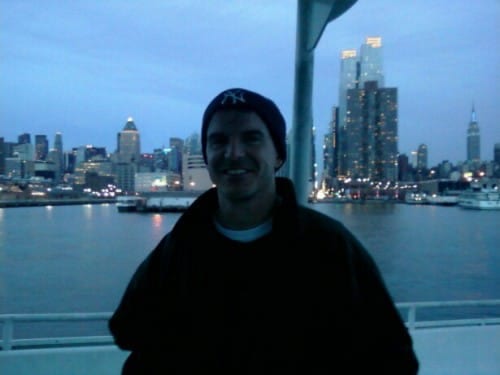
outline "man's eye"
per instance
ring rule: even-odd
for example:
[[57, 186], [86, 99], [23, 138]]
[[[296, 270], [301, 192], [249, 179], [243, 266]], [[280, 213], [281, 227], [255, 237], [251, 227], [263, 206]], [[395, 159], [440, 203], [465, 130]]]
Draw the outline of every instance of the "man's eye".
[[209, 143], [210, 147], [220, 147], [226, 144], [227, 142], [225, 138], [223, 137], [212, 137], [214, 138], [210, 138]]
[[262, 138], [259, 134], [250, 134], [246, 136], [245, 135], [244, 141], [245, 143], [250, 144], [256, 144], [261, 142]]

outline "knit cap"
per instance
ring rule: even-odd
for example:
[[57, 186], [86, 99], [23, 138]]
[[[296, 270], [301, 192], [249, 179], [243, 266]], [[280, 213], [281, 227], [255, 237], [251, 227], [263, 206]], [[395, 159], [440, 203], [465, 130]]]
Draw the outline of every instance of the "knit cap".
[[266, 124], [271, 136], [279, 157], [284, 162], [286, 159], [286, 124], [284, 118], [276, 104], [271, 100], [255, 92], [241, 88], [232, 88], [221, 92], [210, 102], [205, 111], [203, 116], [201, 132], [201, 141], [203, 156], [206, 164], [207, 163], [206, 150], [208, 124], [216, 111], [237, 109], [250, 110], [256, 112], [261, 119]]

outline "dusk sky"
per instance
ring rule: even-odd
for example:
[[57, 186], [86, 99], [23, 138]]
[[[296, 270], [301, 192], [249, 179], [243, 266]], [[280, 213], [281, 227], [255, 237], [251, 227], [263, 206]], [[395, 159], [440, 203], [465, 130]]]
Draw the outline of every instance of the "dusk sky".
[[[13, 143], [23, 133], [47, 135], [52, 148], [56, 131], [63, 133], [64, 151], [89, 143], [115, 152], [117, 134], [132, 116], [141, 136], [141, 151], [146, 153], [167, 145], [170, 137], [184, 138], [200, 130], [201, 116], [208, 102], [221, 90], [232, 87], [243, 87], [257, 91], [273, 99], [281, 109], [291, 131], [292, 124], [297, 7], [295, 0], [156, 0], [152, 1], [98, 0], [69, 1], [51, 0], [0, 0], [0, 137]], [[428, 146], [430, 167], [446, 159], [454, 163], [466, 159], [466, 132], [474, 104], [481, 134], [481, 159], [492, 160], [494, 144], [500, 142], [500, 108], [498, 94], [500, 63], [500, 0], [423, 0], [419, 1], [359, 0], [349, 10], [327, 26], [315, 51], [313, 99], [313, 117], [318, 146], [328, 129], [332, 106], [337, 105], [341, 50], [359, 49], [369, 35], [382, 37], [385, 87], [397, 87], [399, 99], [399, 152], [408, 154], [423, 142]]]

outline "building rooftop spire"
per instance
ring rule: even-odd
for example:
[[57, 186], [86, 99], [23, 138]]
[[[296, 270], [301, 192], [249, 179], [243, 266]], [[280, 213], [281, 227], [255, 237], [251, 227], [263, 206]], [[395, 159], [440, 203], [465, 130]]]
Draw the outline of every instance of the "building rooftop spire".
[[471, 122], [476, 122], [476, 114], [474, 102], [473, 102], [472, 106], [471, 117]]
[[128, 117], [127, 123], [125, 125], [123, 130], [126, 131], [137, 131], [137, 129], [132, 117]]

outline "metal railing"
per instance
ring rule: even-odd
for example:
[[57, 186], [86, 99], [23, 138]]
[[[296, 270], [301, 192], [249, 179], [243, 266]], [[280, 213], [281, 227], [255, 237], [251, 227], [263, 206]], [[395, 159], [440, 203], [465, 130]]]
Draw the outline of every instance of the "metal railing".
[[2, 338], [0, 342], [0, 350], [11, 350], [27, 348], [37, 348], [99, 345], [113, 344], [113, 338], [109, 335], [87, 336], [89, 335], [51, 337], [31, 338], [15, 338], [15, 325], [22, 323], [63, 322], [84, 322], [99, 321], [106, 322], [112, 314], [108, 312], [100, 312], [98, 313], [52, 313], [30, 314], [0, 314], [0, 325], [2, 325]]
[[[491, 325], [500, 324], [500, 299], [494, 299], [490, 300], [475, 300], [449, 301], [411, 302], [397, 303], [396, 305], [400, 311], [407, 311], [405, 321], [407, 327], [411, 330], [415, 329], [443, 327], [464, 326]], [[463, 310], [469, 307], [473, 308], [486, 307], [492, 307], [496, 310], [488, 312], [494, 316], [485, 316], [466, 318], [434, 319], [423, 319], [421, 320], [417, 318], [417, 311], [433, 309], [447, 309], [450, 314], [458, 309]]]
[[[500, 299], [496, 300], [477, 300], [430, 302], [405, 302], [396, 304], [409, 330], [445, 327], [500, 325]], [[2, 337], [0, 341], [0, 350], [5, 351], [32, 348], [52, 348], [74, 346], [114, 345], [113, 338], [109, 335], [85, 335], [57, 337], [15, 338], [15, 326], [24, 323], [61, 322], [89, 322], [96, 321], [107, 322], [112, 313], [108, 312], [100, 312], [98, 313], [55, 313], [33, 314], [0, 314], [0, 324], [2, 328]], [[450, 311], [454, 309], [478, 308], [481, 307], [488, 307], [493, 309], [480, 317], [441, 319], [417, 319], [417, 312], [421, 313], [428, 309], [446, 309]]]

